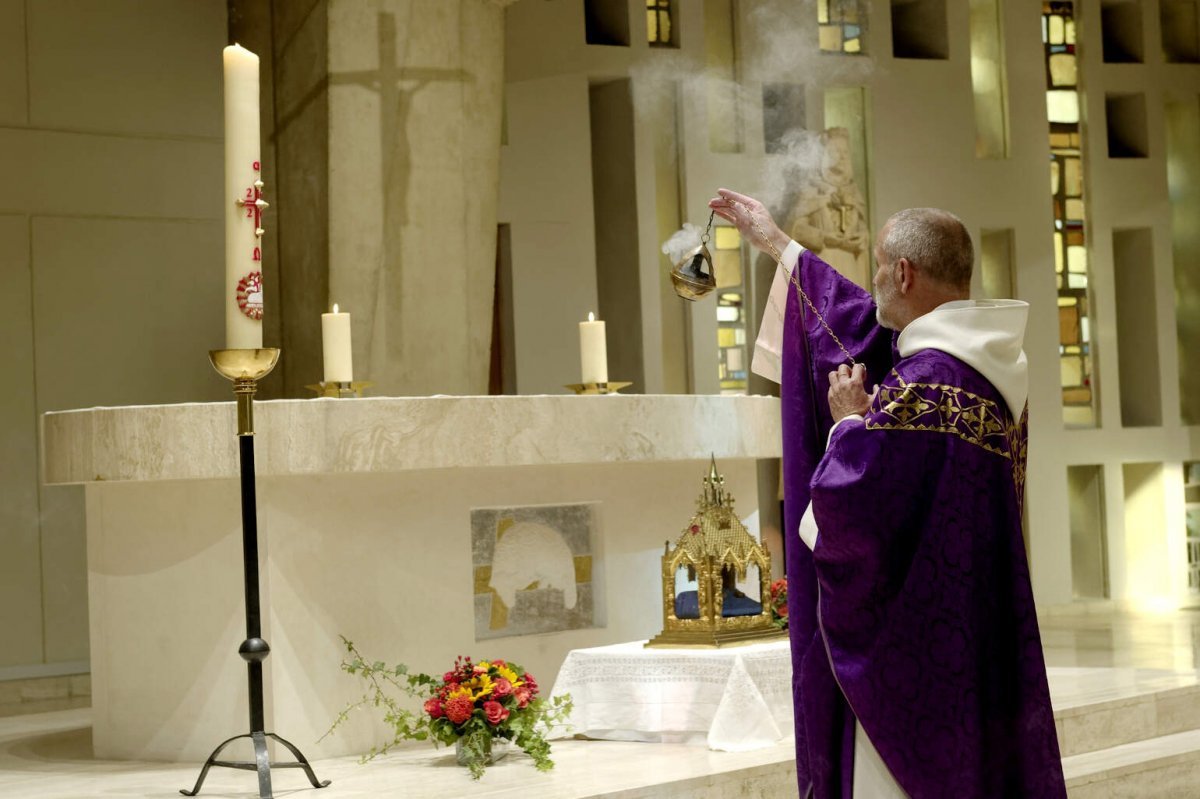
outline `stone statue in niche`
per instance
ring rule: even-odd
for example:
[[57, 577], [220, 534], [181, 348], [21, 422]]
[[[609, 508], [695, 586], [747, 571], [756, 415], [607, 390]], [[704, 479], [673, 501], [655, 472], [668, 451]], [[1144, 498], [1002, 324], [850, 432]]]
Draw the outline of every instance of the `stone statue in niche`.
[[804, 180], [798, 188], [795, 201], [787, 217], [791, 237], [835, 268], [838, 272], [867, 290], [871, 291], [871, 275], [869, 265], [871, 244], [865, 199], [855, 181], [851, 156], [849, 133], [845, 128], [833, 128], [821, 133], [822, 154], [819, 170]]

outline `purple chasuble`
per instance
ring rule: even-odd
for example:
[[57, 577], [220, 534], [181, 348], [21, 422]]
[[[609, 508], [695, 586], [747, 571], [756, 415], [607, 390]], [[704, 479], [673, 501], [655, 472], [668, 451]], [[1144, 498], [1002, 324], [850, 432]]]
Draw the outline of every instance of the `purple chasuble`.
[[[1062, 797], [1066, 795], [1022, 535], [1022, 491], [1025, 461], [1025, 418], [1015, 422], [999, 392], [973, 368], [940, 350], [924, 350], [902, 360], [893, 349], [893, 333], [878, 326], [872, 297], [806, 250], [796, 273], [812, 302], [880, 390], [864, 422], [839, 425], [822, 456], [832, 420], [827, 406], [828, 374], [846, 358], [790, 285], [785, 319], [781, 386], [790, 632], [792, 645], [798, 779], [801, 795], [822, 799], [852, 796], [855, 718], [902, 789], [911, 797]], [[814, 552], [793, 538], [811, 497], [819, 534]]]

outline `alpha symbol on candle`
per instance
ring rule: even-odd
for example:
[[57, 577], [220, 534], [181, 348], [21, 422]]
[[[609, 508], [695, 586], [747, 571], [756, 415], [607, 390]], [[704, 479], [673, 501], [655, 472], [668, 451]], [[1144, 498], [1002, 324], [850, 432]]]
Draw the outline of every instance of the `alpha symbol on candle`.
[[255, 320], [261, 320], [263, 315], [262, 277], [260, 272], [254, 271], [239, 280], [237, 292], [237, 302], [239, 308], [245, 316]]

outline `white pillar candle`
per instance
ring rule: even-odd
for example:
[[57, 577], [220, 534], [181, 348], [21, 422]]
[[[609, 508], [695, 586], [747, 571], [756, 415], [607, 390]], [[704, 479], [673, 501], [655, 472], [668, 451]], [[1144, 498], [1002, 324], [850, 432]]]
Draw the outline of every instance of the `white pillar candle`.
[[593, 313], [589, 312], [588, 321], [579, 322], [582, 375], [582, 383], [608, 383], [606, 344], [605, 322], [596, 320]]
[[353, 381], [350, 313], [338, 313], [338, 307], [335, 303], [332, 313], [322, 313], [322, 331], [324, 378], [325, 383], [343, 382], [348, 383]]
[[236, 44], [223, 49], [224, 68], [226, 247], [225, 305], [226, 348], [262, 348], [262, 318], [263, 308], [261, 239], [256, 233], [261, 226], [261, 206], [256, 204], [262, 197], [259, 183], [261, 174], [259, 103], [259, 57]]

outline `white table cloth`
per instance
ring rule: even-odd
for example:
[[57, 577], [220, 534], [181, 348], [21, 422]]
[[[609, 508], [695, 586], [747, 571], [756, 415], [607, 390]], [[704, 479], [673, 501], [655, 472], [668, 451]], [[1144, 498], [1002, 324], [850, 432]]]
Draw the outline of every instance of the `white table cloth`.
[[768, 746], [793, 733], [790, 648], [786, 640], [716, 650], [644, 648], [643, 641], [570, 651], [564, 662], [551, 695], [569, 693], [575, 707], [561, 735], [578, 734], [593, 738], [628, 741], [702, 743], [715, 750], [742, 751]]

